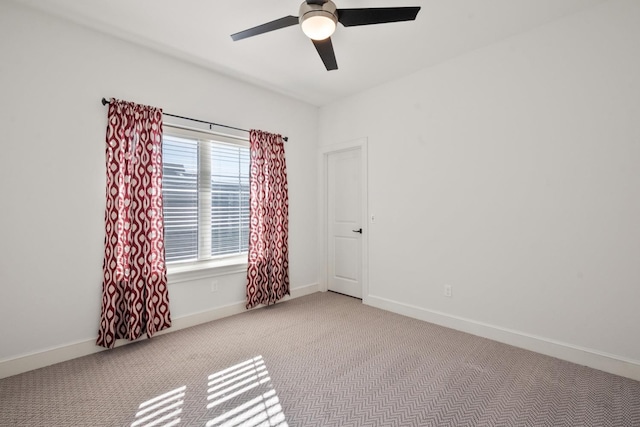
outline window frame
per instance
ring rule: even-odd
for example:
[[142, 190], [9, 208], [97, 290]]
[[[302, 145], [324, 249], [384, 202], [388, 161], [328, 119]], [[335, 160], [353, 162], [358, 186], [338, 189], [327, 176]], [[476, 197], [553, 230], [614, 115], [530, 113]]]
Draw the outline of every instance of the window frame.
[[[239, 254], [225, 255], [220, 255], [210, 259], [191, 261], [181, 261], [166, 263], [168, 280], [170, 284], [190, 281], [212, 277], [241, 273], [246, 273], [248, 266], [248, 251]], [[249, 137], [211, 131], [173, 123], [163, 123], [163, 138], [164, 135], [210, 142], [227, 144], [250, 148]], [[198, 245], [202, 244], [200, 234], [198, 234]], [[198, 167], [198, 174], [202, 173]]]

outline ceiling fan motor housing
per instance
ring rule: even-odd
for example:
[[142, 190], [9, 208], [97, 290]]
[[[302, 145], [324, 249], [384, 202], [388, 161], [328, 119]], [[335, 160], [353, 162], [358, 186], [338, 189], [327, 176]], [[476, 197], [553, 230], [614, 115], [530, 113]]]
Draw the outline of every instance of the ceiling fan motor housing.
[[329, 0], [321, 4], [308, 3], [304, 0], [300, 6], [299, 15], [299, 22], [305, 34], [315, 40], [323, 40], [331, 36], [335, 30], [338, 21], [336, 4]]

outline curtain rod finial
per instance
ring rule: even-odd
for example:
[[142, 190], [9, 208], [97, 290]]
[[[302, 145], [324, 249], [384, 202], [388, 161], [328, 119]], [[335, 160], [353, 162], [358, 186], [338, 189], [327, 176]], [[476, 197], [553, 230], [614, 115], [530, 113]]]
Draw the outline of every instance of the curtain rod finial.
[[101, 101], [102, 105], [104, 106], [110, 103], [109, 102], [108, 100], [107, 100], [103, 97]]

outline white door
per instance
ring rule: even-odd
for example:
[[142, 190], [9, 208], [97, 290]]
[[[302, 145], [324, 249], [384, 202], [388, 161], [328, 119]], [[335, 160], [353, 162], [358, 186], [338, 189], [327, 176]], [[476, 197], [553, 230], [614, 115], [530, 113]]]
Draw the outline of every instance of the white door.
[[337, 292], [358, 298], [362, 298], [362, 234], [363, 230], [362, 215], [361, 148], [356, 148], [343, 151], [329, 153], [327, 159], [327, 180], [328, 234], [327, 238], [328, 270], [328, 289]]

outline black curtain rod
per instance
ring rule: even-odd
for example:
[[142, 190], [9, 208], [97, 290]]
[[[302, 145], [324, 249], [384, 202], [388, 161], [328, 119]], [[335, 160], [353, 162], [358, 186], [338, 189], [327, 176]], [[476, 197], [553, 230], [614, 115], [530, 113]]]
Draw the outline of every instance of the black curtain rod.
[[[163, 115], [170, 116], [176, 118], [183, 119], [200, 123], [208, 124], [211, 130], [211, 126], [217, 126], [240, 131], [246, 132], [250, 132], [249, 130], [221, 124], [211, 122], [187, 117], [183, 116], [176, 115], [163, 112]], [[110, 103], [106, 98], [102, 98], [102, 105], [105, 106]], [[288, 141], [288, 137], [284, 136], [283, 139], [284, 141]]]

